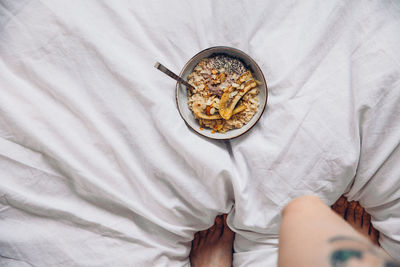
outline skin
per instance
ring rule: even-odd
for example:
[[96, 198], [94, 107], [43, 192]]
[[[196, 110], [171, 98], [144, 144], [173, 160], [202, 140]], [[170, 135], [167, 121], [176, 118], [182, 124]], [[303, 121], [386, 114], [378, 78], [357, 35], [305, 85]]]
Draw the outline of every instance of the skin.
[[379, 247], [379, 232], [375, 229], [371, 223], [371, 217], [359, 203], [354, 201], [349, 202], [343, 195], [338, 200], [332, 207], [332, 208], [338, 215], [349, 223], [353, 228], [364, 236], [370, 239], [371, 242]]
[[336, 214], [318, 198], [314, 196], [304, 196], [290, 202], [282, 211], [282, 222], [280, 227], [278, 266], [283, 267], [296, 266], [300, 267], [317, 266], [335, 266], [384, 266], [387, 264], [392, 263], [387, 255], [383, 250], [376, 246], [367, 238], [360, 233], [366, 230], [359, 224], [362, 218], [362, 210], [357, 208], [357, 204], [352, 204], [351, 210], [348, 206], [347, 220], [352, 217], [353, 222], [361, 230], [357, 231], [350, 224], [345, 222], [338, 214]]
[[190, 257], [191, 266], [196, 267], [208, 267], [206, 266], [220, 267], [231, 266], [232, 262], [233, 251], [232, 250], [234, 238], [234, 234], [228, 226], [226, 220], [227, 215], [225, 215], [216, 217], [215, 224], [207, 230], [196, 233], [193, 241], [192, 242], [192, 247]]
[[[290, 202], [282, 211], [282, 221], [279, 236], [279, 244], [278, 267], [285, 267], [297, 266], [302, 267], [316, 266], [321, 267], [328, 266], [332, 267], [373, 266], [400, 267], [398, 263], [394, 262], [383, 250], [376, 246], [378, 238], [377, 232], [372, 226], [369, 214], [356, 202], [349, 202], [344, 198], [340, 198], [331, 209], [315, 196], [304, 196]], [[232, 250], [234, 238], [234, 234], [229, 228], [226, 222], [226, 215], [216, 217], [214, 226], [207, 230], [197, 233], [192, 243], [192, 249], [190, 255], [191, 267], [206, 266], [227, 267], [232, 265]]]

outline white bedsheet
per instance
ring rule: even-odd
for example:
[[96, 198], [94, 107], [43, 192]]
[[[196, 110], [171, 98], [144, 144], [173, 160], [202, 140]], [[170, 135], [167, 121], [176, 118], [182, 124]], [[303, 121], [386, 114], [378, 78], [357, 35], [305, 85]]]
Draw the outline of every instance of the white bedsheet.
[[[400, 4], [397, 0], [353, 1], [188, 1], [148, 1], [4, 0], [0, 2], [0, 266], [187, 266], [191, 240], [195, 232], [211, 227], [216, 214], [229, 213], [228, 224], [236, 232], [234, 266], [275, 266], [276, 262], [280, 209], [292, 199], [303, 194], [317, 194], [330, 206], [343, 192], [352, 200], [358, 200], [372, 214], [374, 226], [381, 232], [381, 246], [400, 261], [400, 52]], [[245, 51], [256, 60], [264, 72], [269, 88], [268, 106], [259, 123], [248, 134], [228, 142], [212, 141], [199, 136], [187, 128], [176, 109], [174, 97], [174, 81], [152, 67], [158, 60], [178, 73], [189, 58], [202, 49], [216, 45], [232, 46]]]

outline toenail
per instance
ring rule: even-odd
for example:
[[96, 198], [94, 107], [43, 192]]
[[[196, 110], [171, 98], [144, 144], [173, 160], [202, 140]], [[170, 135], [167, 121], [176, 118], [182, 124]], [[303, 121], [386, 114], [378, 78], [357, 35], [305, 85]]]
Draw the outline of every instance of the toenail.
[[353, 201], [349, 203], [351, 204], [349, 205], [351, 209], [355, 209], [357, 205], [357, 202]]
[[345, 201], [345, 199], [341, 197], [342, 198], [339, 198], [338, 202], [337, 200], [337, 204], [340, 208], [341, 207], [344, 205]]
[[359, 204], [357, 207], [356, 205], [356, 212], [360, 215], [362, 215], [364, 210]]

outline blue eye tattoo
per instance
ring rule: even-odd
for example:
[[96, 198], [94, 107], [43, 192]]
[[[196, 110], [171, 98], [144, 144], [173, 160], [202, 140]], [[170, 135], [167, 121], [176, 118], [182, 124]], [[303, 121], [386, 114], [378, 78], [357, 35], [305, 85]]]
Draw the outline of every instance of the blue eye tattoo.
[[337, 267], [345, 266], [347, 261], [353, 258], [360, 259], [362, 259], [363, 254], [362, 253], [362, 252], [358, 250], [346, 249], [340, 249], [335, 251], [331, 254], [330, 261], [332, 266]]

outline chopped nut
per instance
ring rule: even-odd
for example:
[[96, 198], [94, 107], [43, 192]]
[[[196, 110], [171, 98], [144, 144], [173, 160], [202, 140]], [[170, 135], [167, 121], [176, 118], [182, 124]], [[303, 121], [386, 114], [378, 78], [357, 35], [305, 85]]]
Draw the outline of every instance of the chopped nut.
[[211, 84], [215, 85], [220, 83], [221, 82], [217, 79], [218, 80], [213, 80], [212, 79]]
[[225, 81], [226, 77], [227, 76], [223, 73], [221, 73], [219, 79], [220, 77], [220, 81], [223, 82]]
[[208, 105], [206, 108], [206, 114], [209, 116], [213, 114], [212, 112], [211, 114], [211, 106]]

